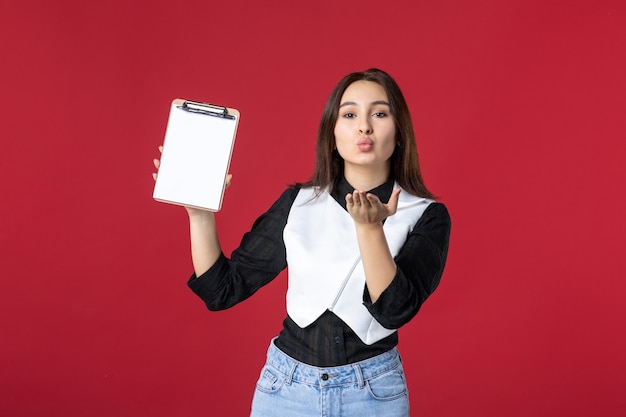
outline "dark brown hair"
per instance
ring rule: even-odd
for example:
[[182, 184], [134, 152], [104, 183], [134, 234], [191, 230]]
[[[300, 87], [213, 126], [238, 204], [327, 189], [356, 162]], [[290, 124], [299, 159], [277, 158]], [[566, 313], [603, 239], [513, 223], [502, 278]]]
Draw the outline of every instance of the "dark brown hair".
[[314, 170], [309, 181], [299, 185], [303, 187], [318, 187], [319, 192], [327, 187], [332, 194], [338, 179], [342, 176], [344, 162], [336, 150], [334, 130], [338, 115], [340, 100], [348, 86], [357, 81], [372, 81], [382, 86], [386, 93], [390, 104], [390, 111], [395, 121], [397, 146], [391, 157], [391, 173], [398, 185], [411, 194], [421, 197], [435, 199], [434, 195], [425, 187], [421, 174], [412, 122], [406, 102], [398, 85], [386, 72], [375, 68], [371, 68], [363, 72], [354, 72], [347, 75], [335, 86], [324, 108], [318, 129], [316, 149], [316, 160]]

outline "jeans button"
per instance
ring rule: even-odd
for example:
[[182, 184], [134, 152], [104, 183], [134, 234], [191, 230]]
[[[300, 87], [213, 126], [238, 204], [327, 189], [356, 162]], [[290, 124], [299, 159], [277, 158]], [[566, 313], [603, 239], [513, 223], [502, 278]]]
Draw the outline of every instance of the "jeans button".
[[325, 381], [329, 379], [329, 375], [326, 373], [325, 373], [321, 375], [321, 379]]

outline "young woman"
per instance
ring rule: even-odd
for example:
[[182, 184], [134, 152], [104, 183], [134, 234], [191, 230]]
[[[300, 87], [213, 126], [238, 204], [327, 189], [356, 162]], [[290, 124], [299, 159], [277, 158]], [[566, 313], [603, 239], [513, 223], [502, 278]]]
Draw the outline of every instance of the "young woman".
[[259, 217], [228, 260], [221, 251], [213, 213], [188, 207], [194, 273], [187, 284], [213, 311], [228, 308], [244, 300], [273, 279], [288, 266], [287, 314], [281, 333], [271, 341], [265, 365], [260, 374], [252, 404], [252, 417], [313, 416], [409, 416], [408, 392], [401, 361], [397, 349], [399, 328], [411, 320], [439, 283], [446, 261], [450, 229], [450, 218], [444, 205], [436, 202], [422, 180], [410, 114], [400, 89], [388, 74], [377, 69], [348, 74], [335, 86], [323, 111], [318, 133], [315, 168], [309, 182], [290, 186], [267, 211]]

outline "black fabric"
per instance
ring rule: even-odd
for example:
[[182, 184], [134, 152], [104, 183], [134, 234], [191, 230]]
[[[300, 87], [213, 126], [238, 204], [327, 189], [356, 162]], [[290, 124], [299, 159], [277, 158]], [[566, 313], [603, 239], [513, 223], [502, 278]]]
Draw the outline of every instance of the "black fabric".
[[[245, 234], [239, 247], [233, 251], [229, 260], [222, 254], [213, 266], [198, 278], [193, 274], [188, 282], [189, 287], [202, 299], [209, 310], [220, 310], [228, 308], [248, 298], [260, 288], [275, 278], [286, 266], [286, 251], [282, 236], [292, 204], [298, 192], [298, 188], [288, 188], [269, 209], [255, 221], [250, 231]], [[388, 287], [373, 304], [365, 287], [362, 301], [370, 313], [382, 326], [392, 329], [399, 328], [413, 318], [426, 299], [436, 288], [441, 278], [447, 255], [450, 230], [450, 220], [446, 207], [440, 203], [432, 203], [425, 211], [396, 257], [397, 273]], [[378, 355], [396, 346], [398, 342], [397, 332], [371, 345], [364, 344], [352, 330], [338, 316], [327, 311], [314, 322], [302, 330], [289, 316], [284, 320], [283, 329], [275, 342], [279, 348], [294, 359], [315, 366], [333, 366], [349, 364]], [[355, 190], [342, 178], [338, 183], [333, 196], [337, 203], [346, 208], [345, 195]], [[369, 191], [383, 202], [387, 202], [393, 190], [394, 180], [389, 181]]]

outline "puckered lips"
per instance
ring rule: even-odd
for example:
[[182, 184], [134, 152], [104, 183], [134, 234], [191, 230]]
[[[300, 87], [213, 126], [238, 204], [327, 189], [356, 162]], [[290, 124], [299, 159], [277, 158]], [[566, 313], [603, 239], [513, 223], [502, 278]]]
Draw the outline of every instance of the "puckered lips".
[[366, 152], [372, 150], [373, 146], [373, 142], [369, 137], [365, 137], [360, 139], [357, 143], [358, 149], [364, 152]]

